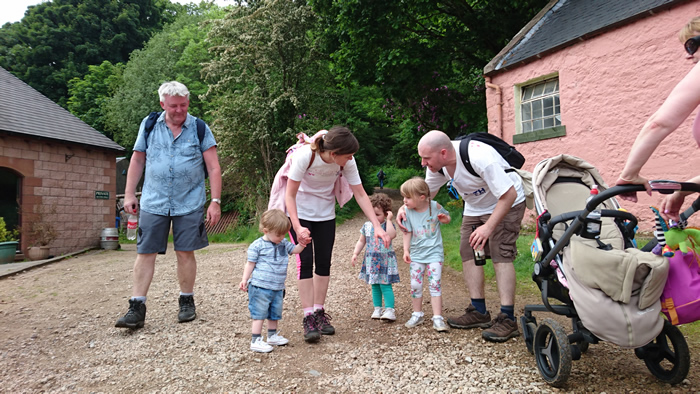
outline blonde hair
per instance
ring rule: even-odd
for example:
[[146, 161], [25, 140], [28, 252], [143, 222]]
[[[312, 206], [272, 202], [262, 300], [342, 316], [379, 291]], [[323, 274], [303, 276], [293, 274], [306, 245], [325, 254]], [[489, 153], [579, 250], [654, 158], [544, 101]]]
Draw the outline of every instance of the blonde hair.
[[689, 39], [700, 33], [700, 17], [695, 17], [690, 20], [681, 30], [679, 33], [679, 40], [683, 43]]
[[387, 194], [383, 193], [376, 193], [369, 196], [372, 207], [376, 207], [381, 209], [385, 216], [391, 210], [392, 200]]
[[355, 154], [359, 149], [359, 142], [349, 129], [343, 126], [333, 126], [322, 138], [318, 138], [311, 146], [312, 151], [317, 151], [321, 152], [328, 151], [338, 155]]
[[402, 184], [400, 188], [400, 192], [403, 197], [412, 198], [416, 198], [421, 196], [425, 196], [430, 210], [430, 214], [432, 215], [431, 207], [430, 203], [431, 195], [429, 187], [425, 180], [419, 177], [413, 177], [407, 181]]
[[264, 233], [264, 229], [275, 234], [278, 235], [286, 234], [290, 230], [291, 226], [289, 219], [286, 214], [282, 211], [278, 209], [270, 209], [262, 214], [260, 221], [259, 227], [259, 231]]

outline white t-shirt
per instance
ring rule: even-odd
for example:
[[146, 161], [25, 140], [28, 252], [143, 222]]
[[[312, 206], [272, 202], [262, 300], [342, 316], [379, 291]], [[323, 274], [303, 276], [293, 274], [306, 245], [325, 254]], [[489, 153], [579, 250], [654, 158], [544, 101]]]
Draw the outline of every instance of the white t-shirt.
[[[335, 182], [340, 172], [340, 166], [334, 163], [325, 163], [319, 154], [311, 151], [310, 145], [305, 145], [294, 152], [291, 167], [288, 174], [288, 179], [301, 182], [296, 198], [297, 214], [300, 219], [312, 221], [323, 221], [335, 219], [335, 195], [333, 191]], [[350, 185], [360, 185], [361, 181], [354, 157], [343, 168], [342, 174]], [[311, 167], [307, 169], [312, 153], [316, 155]]]
[[[521, 178], [516, 172], [504, 172], [511, 167], [503, 157], [491, 146], [483, 142], [472, 140], [468, 146], [470, 163], [475, 171], [481, 178], [473, 176], [464, 166], [459, 151], [460, 141], [452, 141], [456, 154], [456, 168], [453, 180], [453, 186], [459, 193], [465, 202], [463, 216], [480, 216], [492, 213], [500, 197], [514, 185], [517, 195], [513, 206], [525, 201]], [[450, 179], [447, 169], [443, 168], [444, 176], [438, 172], [432, 172], [427, 168], [426, 173], [426, 181], [429, 186], [431, 193], [436, 191]]]

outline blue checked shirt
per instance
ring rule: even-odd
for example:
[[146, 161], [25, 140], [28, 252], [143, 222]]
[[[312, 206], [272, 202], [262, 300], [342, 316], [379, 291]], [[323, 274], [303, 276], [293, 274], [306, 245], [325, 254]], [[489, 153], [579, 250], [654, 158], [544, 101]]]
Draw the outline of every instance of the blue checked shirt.
[[165, 123], [165, 112], [162, 112], [148, 138], [147, 150], [144, 135], [145, 118], [141, 123], [137, 139], [134, 146], [134, 151], [146, 152], [146, 164], [143, 189], [140, 204], [141, 209], [148, 213], [165, 216], [183, 216], [193, 212], [204, 206], [206, 199], [203, 152], [217, 145], [214, 136], [207, 125], [204, 138], [201, 144], [197, 135], [196, 118], [188, 114], [180, 135], [174, 139], [172, 133]]
[[254, 286], [271, 290], [284, 290], [289, 256], [295, 246], [285, 238], [279, 244], [275, 244], [270, 241], [266, 241], [262, 237], [255, 240], [248, 248], [248, 261], [256, 264], [252, 273], [249, 283]]

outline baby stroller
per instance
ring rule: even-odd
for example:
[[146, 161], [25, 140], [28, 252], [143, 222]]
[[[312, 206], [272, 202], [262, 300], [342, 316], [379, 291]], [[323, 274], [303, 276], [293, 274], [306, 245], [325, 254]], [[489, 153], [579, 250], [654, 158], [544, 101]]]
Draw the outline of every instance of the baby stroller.
[[[533, 173], [533, 184], [537, 221], [537, 238], [533, 244], [534, 270], [532, 277], [541, 291], [543, 305], [526, 305], [520, 321], [525, 344], [529, 352], [534, 355], [540, 374], [548, 384], [559, 388], [568, 380], [573, 360], [578, 360], [591, 344], [604, 340], [626, 348], [633, 348], [637, 357], [643, 360], [651, 373], [661, 381], [672, 384], [680, 383], [688, 374], [690, 363], [689, 348], [681, 331], [661, 316], [660, 296], [668, 273], [668, 261], [663, 257], [636, 249], [634, 238], [637, 217], [621, 209], [614, 196], [633, 191], [644, 191], [643, 185], [627, 185], [608, 188], [597, 170], [584, 160], [568, 155], [560, 155], [539, 162]], [[678, 190], [700, 192], [700, 185], [667, 181], [653, 181], [653, 190], [667, 195]], [[568, 335], [557, 319], [545, 318], [538, 322], [532, 312], [549, 312], [570, 318], [573, 331]], [[595, 184], [600, 194], [590, 194]]]

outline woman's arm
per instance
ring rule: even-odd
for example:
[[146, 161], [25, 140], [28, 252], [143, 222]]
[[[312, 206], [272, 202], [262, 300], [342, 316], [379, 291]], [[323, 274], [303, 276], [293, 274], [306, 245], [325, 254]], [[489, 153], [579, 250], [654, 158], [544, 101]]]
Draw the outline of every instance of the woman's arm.
[[[648, 193], [652, 192], [647, 180], [639, 175], [641, 169], [661, 142], [677, 128], [700, 104], [700, 89], [697, 88], [700, 83], [700, 62], [679, 82], [662, 105], [646, 122], [636, 139], [631, 149], [626, 163], [615, 185], [626, 184], [644, 184]], [[622, 199], [637, 202], [636, 192], [632, 195], [621, 195]]]
[[293, 228], [296, 234], [298, 243], [306, 245], [311, 242], [310, 231], [306, 228], [301, 226], [298, 216], [296, 202], [296, 196], [301, 182], [288, 179], [287, 182], [285, 198], [285, 205]]

